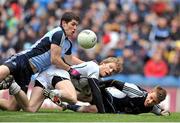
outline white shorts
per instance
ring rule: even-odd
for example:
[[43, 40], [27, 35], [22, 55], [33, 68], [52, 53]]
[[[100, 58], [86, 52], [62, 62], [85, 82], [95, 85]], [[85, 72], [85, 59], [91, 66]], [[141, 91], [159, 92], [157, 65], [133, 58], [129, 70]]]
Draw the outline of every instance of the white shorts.
[[70, 81], [70, 76], [68, 72], [65, 70], [57, 68], [54, 66], [50, 66], [48, 69], [42, 72], [37, 76], [36, 80], [38, 80], [45, 88], [49, 89], [53, 89], [52, 82], [53, 77], [56, 76], [69, 79]]

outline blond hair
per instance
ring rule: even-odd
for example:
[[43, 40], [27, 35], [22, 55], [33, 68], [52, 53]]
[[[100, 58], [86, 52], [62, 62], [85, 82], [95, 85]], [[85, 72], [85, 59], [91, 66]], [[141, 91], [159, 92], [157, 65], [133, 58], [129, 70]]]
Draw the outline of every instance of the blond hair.
[[107, 63], [115, 63], [117, 67], [116, 73], [117, 72], [121, 72], [123, 69], [123, 58], [119, 57], [109, 57], [100, 62], [100, 65], [104, 63], [106, 64]]
[[166, 90], [159, 86], [157, 86], [152, 90], [156, 93], [158, 101], [161, 102], [165, 99], [167, 94]]

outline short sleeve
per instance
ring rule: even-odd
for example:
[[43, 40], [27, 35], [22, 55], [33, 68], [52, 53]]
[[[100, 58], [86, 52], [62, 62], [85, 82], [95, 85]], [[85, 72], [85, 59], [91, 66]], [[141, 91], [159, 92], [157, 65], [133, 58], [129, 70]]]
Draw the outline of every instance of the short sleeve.
[[63, 31], [59, 31], [55, 32], [52, 36], [52, 44], [60, 45], [63, 41], [65, 38], [63, 36]]

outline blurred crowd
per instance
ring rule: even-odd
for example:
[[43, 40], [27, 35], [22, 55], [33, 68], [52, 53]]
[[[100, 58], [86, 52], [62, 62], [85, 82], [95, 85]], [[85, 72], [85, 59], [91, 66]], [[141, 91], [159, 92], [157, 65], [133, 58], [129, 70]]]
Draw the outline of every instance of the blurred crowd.
[[[86, 61], [95, 59], [98, 63], [103, 59], [110, 56], [123, 57], [124, 59], [124, 67], [123, 74], [141, 74], [150, 77], [163, 77], [169, 75], [176, 76], [180, 76], [180, 0], [0, 0], [0, 64], [10, 56], [23, 50], [27, 49], [47, 32], [55, 27], [59, 26], [62, 13], [68, 10], [72, 10], [81, 17], [81, 21], [77, 32], [72, 40], [74, 45], [73, 50], [73, 54]], [[77, 34], [84, 29], [92, 29], [97, 35], [98, 39], [98, 43], [94, 48], [86, 50], [78, 46], [76, 39]]]

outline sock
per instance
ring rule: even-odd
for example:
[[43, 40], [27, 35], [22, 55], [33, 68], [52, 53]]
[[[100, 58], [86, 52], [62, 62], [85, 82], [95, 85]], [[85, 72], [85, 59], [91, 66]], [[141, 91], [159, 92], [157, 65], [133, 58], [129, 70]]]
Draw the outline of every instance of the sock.
[[18, 93], [21, 89], [21, 88], [14, 80], [9, 88], [9, 91], [10, 95], [14, 95]]
[[67, 105], [67, 109], [77, 112], [75, 111], [79, 111], [77, 110], [82, 106], [76, 105]]
[[62, 96], [62, 91], [57, 89], [55, 89], [50, 91], [54, 92], [54, 94], [61, 98]]

